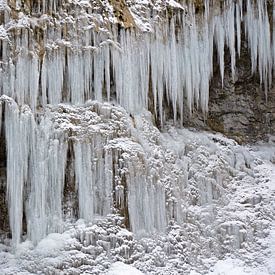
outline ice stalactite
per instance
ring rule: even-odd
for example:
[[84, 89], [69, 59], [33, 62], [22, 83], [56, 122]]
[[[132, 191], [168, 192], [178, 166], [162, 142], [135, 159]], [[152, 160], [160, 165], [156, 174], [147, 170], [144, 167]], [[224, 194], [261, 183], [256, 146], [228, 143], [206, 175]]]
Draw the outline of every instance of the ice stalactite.
[[220, 72], [222, 84], [223, 87], [224, 75], [224, 59], [225, 43], [224, 38], [225, 34], [224, 25], [222, 21], [221, 22], [222, 18], [220, 17], [216, 17], [216, 23], [215, 21], [216, 29], [215, 27], [216, 36], [215, 34], [217, 49], [219, 62]]
[[236, 4], [235, 9], [236, 7], [235, 13], [236, 11], [236, 25], [237, 43], [237, 49], [238, 57], [240, 57], [241, 53], [241, 23], [243, 20], [243, 0], [239, 0], [239, 4]]
[[28, 172], [28, 161], [31, 130], [31, 114], [28, 107], [24, 106], [20, 112], [15, 102], [11, 100], [5, 103], [5, 126], [7, 158], [7, 196], [9, 208], [9, 215], [13, 244], [16, 245], [20, 242], [22, 230], [23, 208], [23, 196], [24, 186], [27, 182]]
[[[225, 37], [227, 44], [229, 48], [231, 59], [231, 68], [232, 78], [234, 82], [235, 76], [236, 56], [235, 39], [236, 32], [235, 31], [235, 15], [234, 17], [235, 11], [235, 5], [233, 4], [231, 4], [225, 12], [224, 17], [224, 23], [226, 31], [225, 32]], [[240, 22], [241, 21], [237, 20], [238, 22], [236, 23], [240, 24]]]
[[95, 176], [92, 171], [92, 159], [91, 145], [88, 143], [81, 143], [77, 142], [74, 146], [75, 158], [75, 163], [76, 183], [78, 192], [79, 212], [79, 217], [84, 219], [87, 221], [92, 221], [94, 216], [94, 192], [95, 184], [94, 186]]
[[15, 5], [14, 8], [19, 9], [20, 9], [25, 6], [26, 6], [31, 10], [34, 12], [41, 13], [43, 14], [48, 13], [50, 14], [55, 13], [58, 11], [62, 10], [62, 4], [64, 4], [63, 1], [57, 0], [48, 1], [44, 0], [31, 1], [25, 2], [22, 0], [15, 0], [17, 1], [13, 1]]
[[111, 159], [106, 152], [104, 156], [104, 144], [107, 142], [99, 136], [101, 135], [96, 135], [88, 142], [77, 142], [74, 144], [75, 158], [75, 162], [76, 184], [78, 193], [79, 213], [79, 217], [84, 219], [87, 221], [92, 221], [96, 215], [105, 216], [111, 213], [112, 201], [112, 187]]
[[270, 27], [269, 19], [267, 11], [267, 5], [266, 1], [259, 1], [255, 2], [250, 0], [247, 0], [247, 12], [245, 20], [245, 24], [246, 34], [251, 54], [252, 72], [253, 73], [258, 69], [260, 80], [264, 85], [265, 90], [266, 94], [272, 83], [272, 71], [273, 67], [272, 60], [272, 51], [271, 40], [272, 42]]
[[130, 228], [137, 236], [145, 235], [158, 232], [164, 232], [167, 222], [165, 195], [165, 189], [162, 183], [157, 180], [158, 176], [158, 172], [153, 169], [150, 169], [150, 165], [146, 163], [144, 152], [144, 148], [139, 144], [132, 141], [126, 138], [119, 138], [110, 141], [106, 147], [106, 149], [113, 151], [113, 161], [115, 165], [114, 169], [115, 183], [115, 196], [117, 206], [129, 221], [127, 221]]
[[7, 148], [7, 197], [8, 201], [10, 222], [13, 244], [17, 245], [20, 241], [22, 233], [22, 229], [23, 211], [26, 215], [27, 232], [30, 239], [36, 243], [50, 232], [60, 232], [62, 229], [62, 203], [64, 178], [67, 150], [67, 146], [62, 136], [55, 132], [53, 136], [50, 128], [52, 124], [49, 118], [43, 118], [39, 124], [37, 124], [29, 107], [25, 105], [20, 108], [12, 99], [1, 97], [1, 103], [5, 102], [5, 132]]
[[128, 110], [135, 112], [147, 107], [147, 97], [149, 82], [149, 69], [148, 36], [136, 36], [135, 32], [125, 30], [121, 30], [119, 36], [118, 41], [121, 48], [119, 51], [117, 48], [111, 48], [111, 53], [113, 68], [114, 80], [117, 99], [118, 103], [123, 106]]
[[[71, 52], [69, 49], [69, 53], [67, 56], [67, 63], [68, 83], [68, 94], [67, 96], [72, 103], [75, 104], [79, 104], [84, 102], [84, 87], [85, 83], [83, 78], [84, 74], [83, 68], [84, 69], [83, 63], [85, 64], [82, 53], [78, 52]], [[91, 62], [91, 60], [87, 60], [87, 62]]]
[[10, 41], [3, 41], [3, 64], [8, 65], [8, 69], [6, 73], [2, 73], [2, 77], [1, 81], [2, 85], [3, 93], [15, 99], [17, 103], [21, 104], [28, 104], [33, 110], [37, 107], [39, 92], [39, 60], [36, 54], [32, 49], [28, 49], [28, 45], [29, 33], [28, 29], [22, 29], [21, 33], [21, 37], [17, 39], [16, 43], [16, 47], [18, 47], [18, 52], [13, 63], [10, 58], [10, 52], [7, 46]]
[[65, 172], [66, 161], [67, 153], [67, 143], [62, 135], [50, 141], [48, 152], [48, 169], [49, 173], [48, 180], [48, 206], [50, 219], [48, 222], [48, 230], [51, 232], [61, 232], [63, 228], [62, 219], [63, 219], [62, 202], [64, 186]]
[[112, 193], [113, 187], [112, 182], [113, 184], [112, 174], [110, 171], [111, 167], [110, 158], [110, 154], [108, 157], [108, 151], [105, 150], [104, 147], [107, 143], [106, 137], [99, 135], [94, 135], [94, 158], [93, 162], [96, 173], [95, 184], [95, 214], [101, 216], [105, 216], [112, 212], [112, 205], [113, 199]]
[[[58, 119], [52, 116], [53, 109], [45, 111], [46, 104], [56, 105], [63, 102], [79, 105], [90, 99], [116, 101], [130, 113], [139, 113], [145, 109], [151, 108], [162, 124], [165, 120], [165, 107], [172, 109], [174, 122], [180, 117], [182, 123], [186, 107], [190, 112], [195, 108], [199, 108], [206, 114], [208, 110], [209, 83], [213, 74], [213, 56], [216, 48], [222, 84], [224, 80], [225, 63], [224, 54], [229, 49], [233, 81], [237, 77], [236, 60], [241, 52], [242, 27], [244, 23], [251, 56], [252, 72], [257, 72], [266, 90], [270, 87], [275, 64], [274, 25], [272, 39], [266, 1], [226, 1], [222, 7], [213, 11], [209, 1], [205, 1], [205, 8], [198, 13], [193, 5], [189, 5], [187, 13], [179, 11], [152, 26], [152, 32], [140, 32], [135, 29], [124, 29], [118, 26], [103, 30], [85, 16], [85, 9], [79, 8], [62, 22], [50, 15], [60, 7], [69, 8], [71, 3], [62, 6], [62, 1], [44, 1], [17, 2], [13, 13], [31, 3], [33, 11], [49, 13], [40, 17], [24, 16], [21, 12], [16, 19], [8, 18], [9, 10], [5, 15], [5, 23], [1, 32], [0, 92], [14, 99], [6, 99], [4, 119], [7, 148], [7, 191], [11, 228], [14, 245], [19, 244], [22, 233], [23, 212], [26, 216], [28, 238], [36, 243], [49, 233], [62, 231], [63, 212], [62, 206], [68, 139], [73, 142], [75, 184], [78, 195], [79, 217], [92, 222], [97, 215], [102, 216], [112, 213], [114, 200], [129, 222], [129, 226], [136, 234], [163, 231], [169, 219], [178, 219], [181, 208], [178, 202], [182, 191], [177, 181], [173, 185], [180, 190], [166, 205], [166, 191], [159, 177], [147, 163], [146, 147], [139, 146], [132, 136], [131, 119], [116, 107], [117, 113], [108, 105], [92, 104], [87, 107], [59, 107]], [[201, 204], [212, 203], [215, 183], [198, 176], [197, 181], [200, 186]], [[182, 163], [182, 169], [187, 169]]]
[[2, 115], [3, 109], [2, 104], [3, 104], [1, 100], [0, 103], [0, 136], [1, 138], [2, 128]]
[[[60, 49], [54, 49], [44, 54], [42, 61], [41, 70], [41, 105], [52, 104], [59, 104], [62, 100], [62, 94], [64, 82], [65, 64], [65, 59], [64, 50]], [[73, 68], [75, 68], [75, 64], [73, 64]], [[68, 78], [71, 75], [69, 74]]]
[[140, 176], [130, 172], [129, 179], [129, 188], [128, 203], [130, 223], [131, 230], [137, 235], [144, 235], [159, 232], [164, 232], [167, 224], [166, 212], [165, 203], [165, 192], [164, 188], [160, 185], [151, 183], [147, 181], [145, 176]]
[[[32, 124], [32, 131], [29, 162], [29, 176], [30, 192], [28, 198], [26, 213], [29, 238], [36, 243], [48, 234], [52, 232], [61, 232], [63, 224], [62, 203], [64, 184], [65, 170], [67, 151], [67, 145], [62, 135], [54, 134], [57, 136], [50, 136], [53, 132], [52, 123], [49, 118], [44, 117], [38, 126], [33, 119]], [[35, 224], [39, 224], [39, 226], [32, 226]]]

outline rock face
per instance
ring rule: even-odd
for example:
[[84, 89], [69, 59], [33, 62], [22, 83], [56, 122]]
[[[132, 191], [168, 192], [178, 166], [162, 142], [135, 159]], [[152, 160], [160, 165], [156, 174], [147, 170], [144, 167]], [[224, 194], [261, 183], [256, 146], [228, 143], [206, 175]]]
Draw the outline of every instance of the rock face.
[[[221, 73], [218, 64], [218, 56], [214, 62], [214, 75], [211, 81], [209, 93], [209, 111], [207, 116], [202, 115], [199, 111], [194, 111], [192, 115], [185, 113], [185, 125], [222, 133], [240, 143], [251, 143], [264, 140], [267, 141], [275, 132], [275, 102], [274, 74], [273, 72], [272, 83], [267, 90], [264, 84], [261, 84], [261, 77], [259, 73], [253, 73], [255, 67], [251, 58], [251, 50], [249, 46], [249, 42], [245, 39], [246, 35], [243, 29], [242, 35], [241, 50], [236, 60], [236, 73], [233, 80], [232, 73], [229, 49], [225, 50], [225, 61], [224, 81], [221, 80]], [[272, 11], [274, 13], [274, 3], [266, 0], [271, 30], [274, 32], [274, 15], [272, 16]], [[260, 62], [258, 59], [258, 64], [260, 67]]]
[[264, 141], [268, 140], [270, 136], [275, 134], [275, 90], [273, 85], [265, 94], [263, 86], [259, 84], [259, 75], [253, 76], [251, 73], [251, 65], [250, 58], [246, 43], [244, 41], [243, 49], [240, 57], [237, 62], [237, 72], [235, 81], [232, 81], [229, 70], [226, 70], [224, 87], [221, 87], [221, 82], [219, 81], [217, 76], [213, 78], [210, 90], [209, 113], [207, 124], [212, 129], [235, 139], [241, 143], [246, 142]]
[[216, 132], [220, 132], [229, 137], [234, 139], [240, 143], [253, 143], [259, 141], [268, 141], [270, 137], [275, 134], [275, 90], [273, 86], [265, 93], [263, 86], [259, 84], [259, 76], [251, 75], [251, 65], [250, 58], [246, 45], [242, 47], [241, 57], [237, 61], [237, 66], [236, 77], [233, 82], [230, 69], [230, 60], [228, 55], [225, 73], [224, 84], [222, 87], [220, 75], [217, 67], [211, 82], [209, 97], [209, 111], [207, 117], [202, 116], [199, 111], [192, 114], [186, 114], [186, 121], [185, 125], [201, 129], [210, 130]]

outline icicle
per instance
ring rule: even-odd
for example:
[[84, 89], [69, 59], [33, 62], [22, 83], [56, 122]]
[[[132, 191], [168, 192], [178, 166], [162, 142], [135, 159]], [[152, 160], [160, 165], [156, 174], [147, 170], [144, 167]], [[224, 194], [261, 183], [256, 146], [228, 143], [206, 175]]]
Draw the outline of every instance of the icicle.
[[110, 101], [110, 90], [111, 86], [110, 81], [111, 83], [110, 70], [110, 65], [111, 67], [110, 60], [110, 54], [109, 45], [108, 45], [102, 50], [104, 51], [103, 56], [104, 54], [104, 67], [105, 87], [107, 96], [107, 100]]
[[[200, 82], [203, 81], [200, 77], [201, 77], [200, 72], [200, 45], [198, 29], [196, 22], [194, 7], [192, 9], [192, 26], [190, 26], [190, 33], [189, 33], [187, 38], [190, 42], [189, 46], [190, 62], [190, 68], [187, 68], [192, 71], [189, 73], [191, 78], [187, 80], [190, 81], [190, 86], [192, 87], [191, 94], [191, 101], [190, 106], [192, 106], [190, 110], [192, 110], [195, 104], [199, 107], [200, 89]], [[205, 54], [206, 52], [202, 53]]]
[[[84, 101], [93, 99], [92, 92], [92, 87], [93, 63], [93, 54], [91, 53], [92, 49], [88, 49], [83, 52], [83, 58], [84, 66], [83, 70], [84, 92]], [[77, 93], [77, 89], [75, 92]]]
[[47, 194], [48, 198], [48, 218], [49, 216], [48, 225], [48, 229], [47, 233], [56, 232], [61, 233], [63, 228], [63, 219], [62, 202], [64, 189], [65, 171], [67, 156], [67, 143], [60, 136], [59, 139], [55, 139], [51, 140], [48, 153], [49, 154], [48, 161], [48, 188]]
[[106, 142], [104, 138], [102, 138], [100, 134], [96, 134], [93, 138], [93, 143], [92, 141], [93, 149], [93, 157], [92, 164], [93, 162], [94, 179], [95, 177], [94, 184], [94, 210], [95, 214], [97, 214], [101, 216], [105, 216], [110, 213], [110, 209], [111, 205], [110, 200], [110, 195], [112, 191], [112, 186], [108, 185], [109, 181], [106, 181], [105, 174], [105, 169], [104, 164], [105, 166], [104, 153], [103, 146]]
[[[30, 163], [30, 169], [31, 167], [30, 176], [30, 191], [26, 213], [27, 211], [27, 217], [28, 235], [30, 239], [36, 243], [42, 238], [46, 236], [47, 232], [47, 206], [48, 176], [48, 172], [46, 166], [46, 160], [48, 148], [47, 147], [48, 138], [49, 133], [46, 132], [50, 130], [49, 126], [45, 130], [46, 137], [43, 133], [39, 133], [39, 131], [36, 127], [36, 124], [33, 118], [32, 122], [31, 133]], [[33, 226], [37, 224], [40, 226]]]
[[59, 104], [62, 100], [63, 79], [64, 63], [64, 55], [63, 51], [54, 50], [47, 53], [43, 58], [41, 74], [42, 104], [45, 105], [48, 103], [53, 104]]
[[246, 35], [248, 39], [248, 43], [250, 48], [251, 56], [251, 64], [252, 68], [251, 69], [253, 74], [255, 72], [256, 68], [257, 60], [258, 44], [258, 40], [256, 36], [258, 32], [258, 24], [254, 25], [253, 26], [254, 11], [250, 0], [247, 0], [247, 8], [246, 23], [245, 28], [246, 26]]
[[224, 17], [225, 29], [225, 35], [226, 41], [230, 51], [231, 59], [231, 70], [233, 82], [235, 78], [235, 75], [236, 59], [235, 44], [235, 11], [234, 4], [232, 4], [226, 9]]
[[12, 242], [15, 246], [19, 244], [21, 238], [23, 211], [23, 188], [27, 180], [28, 164], [29, 143], [30, 127], [30, 110], [25, 106], [21, 114], [15, 102], [11, 100], [5, 104], [5, 125], [7, 157], [7, 195], [9, 210], [9, 218], [12, 237]]
[[[54, 232], [61, 232], [62, 228], [62, 205], [64, 179], [67, 151], [67, 147], [61, 135], [57, 140], [55, 137], [51, 136], [54, 131], [50, 118], [46, 115], [42, 120], [40, 124], [36, 126], [36, 122], [32, 119], [32, 126], [30, 130], [31, 135], [30, 140], [31, 145], [30, 152], [29, 174], [30, 190], [26, 214], [28, 230], [28, 235], [31, 240], [36, 243], [48, 234]], [[33, 226], [36, 224], [40, 226]]]
[[146, 177], [146, 173], [142, 169], [141, 163], [135, 162], [135, 164], [131, 162], [127, 162], [128, 170], [127, 180], [128, 196], [128, 206], [131, 229], [137, 236], [140, 236], [156, 232], [161, 232], [166, 228], [165, 193], [163, 187], [152, 181], [148, 181]]
[[241, 15], [242, 11], [242, 1], [239, 2], [241, 3], [236, 3], [235, 8], [236, 6], [236, 11], [235, 9], [236, 15], [236, 23], [237, 39], [237, 45], [238, 57], [240, 57], [241, 51], [241, 27], [242, 13]]
[[170, 46], [169, 44], [170, 50], [169, 48], [170, 55], [169, 62], [171, 62], [169, 65], [170, 69], [169, 80], [169, 86], [168, 86], [170, 97], [172, 101], [172, 105], [174, 117], [174, 122], [176, 122], [177, 116], [177, 106], [178, 86], [178, 77], [177, 64], [176, 45], [175, 28], [173, 19], [172, 18], [171, 23], [170, 30], [171, 36], [169, 40]]
[[[161, 24], [156, 23], [153, 33], [143, 33], [133, 29], [118, 29], [114, 26], [109, 33], [92, 29], [88, 25], [90, 20], [82, 17], [76, 22], [68, 22], [64, 25], [55, 22], [54, 27], [44, 29], [38, 55], [37, 50], [33, 45], [37, 44], [33, 34], [27, 28], [22, 28], [20, 37], [13, 37], [12, 43], [3, 42], [3, 70], [0, 75], [1, 81], [1, 93], [9, 95], [20, 104], [29, 104], [33, 110], [37, 105], [56, 104], [66, 101], [75, 104], [81, 104], [90, 99], [102, 101], [114, 99], [129, 112], [133, 113], [140, 112], [144, 109], [153, 107], [154, 113], [163, 124], [164, 108], [166, 104], [173, 110], [174, 121], [179, 115], [182, 122], [185, 105], [191, 112], [194, 107], [200, 108], [205, 114], [208, 110], [209, 84], [213, 71], [213, 40], [216, 44], [222, 85], [224, 81], [224, 55], [225, 47], [229, 48], [231, 59], [231, 68], [233, 81], [236, 73], [236, 53], [240, 57], [241, 49], [242, 20], [244, 19], [247, 39], [251, 54], [252, 73], [258, 72], [266, 91], [272, 84], [272, 71], [275, 63], [274, 36], [272, 40], [266, 1], [256, 1], [246, 0], [247, 14], [243, 16], [243, 0], [234, 1], [230, 0], [225, 1], [222, 9], [215, 8], [210, 1], [204, 0], [205, 12], [196, 13], [194, 5], [189, 4], [187, 13], [178, 14]], [[62, 8], [62, 1], [40, 1], [37, 6], [38, 12], [43, 12], [51, 14], [57, 9]], [[68, 35], [67, 29], [71, 27], [75, 30]], [[78, 7], [75, 15], [80, 15], [81, 11]], [[149, 98], [153, 104], [148, 106]], [[116, 95], [111, 99], [111, 92]], [[9, 46], [14, 44], [14, 50]]]
[[222, 17], [218, 16], [217, 15], [215, 24], [216, 26], [216, 37], [215, 35], [216, 41], [216, 45], [217, 45], [219, 61], [220, 71], [222, 81], [222, 85], [223, 87], [224, 75], [224, 39], [225, 41], [224, 25], [222, 21], [221, 23]]
[[71, 102], [74, 104], [83, 104], [84, 102], [84, 89], [85, 85], [84, 78], [84, 73], [83, 68], [84, 70], [83, 62], [84, 64], [83, 56], [81, 52], [68, 51], [67, 56], [68, 65], [67, 63], [68, 83], [68, 91], [71, 97]]
[[269, 20], [267, 10], [267, 5], [265, 1], [257, 1], [257, 5], [251, 2], [251, 0], [247, 0], [247, 13], [245, 22], [246, 24], [246, 33], [251, 54], [252, 69], [252, 73], [256, 72], [258, 62], [258, 70], [260, 77], [260, 81], [264, 84], [265, 92], [270, 88], [272, 80], [272, 62], [271, 41], [271, 37]]
[[138, 74], [139, 74], [138, 78], [138, 82], [140, 93], [140, 108], [143, 108], [148, 109], [148, 95], [150, 72], [149, 73], [150, 65], [150, 59], [149, 55], [150, 47], [149, 45], [150, 41], [150, 36], [147, 34], [145, 34], [140, 42], [140, 47], [142, 44], [143, 48], [144, 49], [140, 52], [139, 65], [138, 70], [139, 70]]
[[105, 215], [106, 215], [112, 212], [113, 198], [112, 199], [113, 183], [113, 166], [112, 151], [109, 150], [104, 148], [104, 163], [103, 167], [104, 171], [104, 180], [103, 185], [104, 191], [103, 196], [104, 194], [103, 201], [103, 209], [102, 214]]
[[95, 100], [102, 101], [102, 97], [104, 78], [104, 55], [101, 53], [104, 53], [104, 50], [99, 48], [100, 49], [96, 49], [93, 56], [94, 68], [94, 96]]
[[37, 105], [39, 86], [39, 64], [37, 56], [33, 56], [32, 58], [29, 58], [28, 67], [28, 75], [29, 73], [28, 81], [29, 79], [28, 88], [28, 95], [27, 100], [24, 101], [29, 103], [32, 110], [35, 110]]
[[27, 58], [22, 54], [21, 53], [18, 57], [17, 64], [16, 62], [15, 81], [15, 95], [17, 102], [21, 105], [25, 103], [24, 98], [25, 100], [25, 95], [27, 94], [28, 90], [28, 84], [27, 86], [28, 81], [28, 77], [26, 67], [26, 60]]
[[91, 222], [95, 215], [105, 216], [111, 212], [112, 200], [112, 161], [111, 152], [103, 149], [106, 142], [99, 134], [94, 134], [94, 135], [89, 143], [76, 142], [74, 145], [75, 155], [75, 169], [76, 181], [79, 199], [79, 217]]
[[143, 177], [133, 178], [130, 175], [128, 186], [129, 190], [128, 197], [128, 204], [129, 214], [131, 229], [135, 234], [140, 235], [148, 234], [156, 232], [163, 232], [164, 228], [166, 227], [165, 196], [164, 190], [160, 187], [146, 183], [146, 179]]
[[[201, 55], [199, 55], [200, 61], [199, 70], [200, 68], [200, 88], [199, 86], [200, 94], [200, 107], [205, 115], [208, 111], [209, 91], [209, 83], [212, 76], [213, 64], [212, 66], [213, 54], [213, 44], [209, 42], [214, 40], [212, 38], [210, 41], [207, 39], [210, 35], [207, 24], [205, 26], [202, 34], [202, 38], [200, 42], [200, 48], [199, 53], [201, 53]], [[205, 54], [202, 54], [204, 50], [205, 50]]]
[[[159, 45], [161, 44], [155, 41], [158, 39], [158, 30], [156, 30], [156, 38], [151, 40], [151, 50], [150, 55], [151, 71], [150, 69], [152, 90], [154, 105], [154, 111], [156, 115], [158, 115], [157, 110], [157, 104], [161, 106], [162, 106], [162, 99], [161, 102], [158, 102], [157, 98], [158, 84], [158, 68], [162, 68], [162, 66], [157, 66], [156, 61], [158, 60], [157, 57], [158, 55], [160, 58], [164, 55], [159, 54]], [[162, 115], [160, 112], [160, 116]]]
[[87, 143], [76, 142], [74, 145], [75, 159], [75, 167], [76, 183], [78, 192], [79, 204], [79, 217], [84, 219], [87, 221], [92, 221], [94, 216], [94, 189], [95, 175], [93, 174], [91, 165], [92, 163], [92, 158], [91, 145]]

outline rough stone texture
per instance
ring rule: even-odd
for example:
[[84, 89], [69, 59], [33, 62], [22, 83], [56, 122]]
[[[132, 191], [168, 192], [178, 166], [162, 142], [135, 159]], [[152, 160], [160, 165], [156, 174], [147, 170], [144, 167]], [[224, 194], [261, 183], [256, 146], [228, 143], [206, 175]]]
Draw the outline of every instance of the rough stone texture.
[[233, 138], [240, 142], [254, 142], [252, 141], [267, 139], [269, 134], [274, 135], [275, 133], [275, 91], [274, 86], [266, 94], [259, 83], [260, 82], [257, 76], [253, 76], [251, 75], [249, 54], [245, 49], [237, 63], [237, 77], [234, 83], [232, 80], [228, 68], [226, 71], [225, 83], [223, 89], [217, 75], [213, 79], [210, 93], [209, 116], [207, 120], [207, 125], [213, 130], [222, 132], [228, 136]]
[[230, 69], [230, 57], [228, 52], [225, 60], [226, 64], [225, 71], [224, 86], [222, 87], [218, 64], [215, 68], [210, 90], [209, 112], [206, 118], [201, 115], [199, 111], [192, 114], [193, 115], [186, 114], [186, 126], [189, 126], [222, 133], [228, 137], [235, 139], [239, 143], [251, 143], [259, 141], [267, 141], [271, 135], [275, 135], [275, 89], [274, 85], [266, 94], [260, 84], [259, 76], [251, 74], [250, 54], [247, 48], [246, 42], [243, 42], [241, 57], [237, 61], [236, 80], [232, 80]]
[[[209, 110], [208, 117], [204, 118], [201, 114], [195, 113], [191, 115], [187, 114], [188, 120], [187, 125], [223, 133], [228, 137], [235, 139], [238, 143], [248, 143], [260, 141], [266, 141], [273, 135], [275, 135], [275, 99], [274, 74], [273, 75], [273, 85], [269, 91], [265, 93], [264, 89], [260, 84], [259, 75], [252, 75], [251, 70], [250, 54], [244, 34], [242, 34], [242, 49], [240, 58], [237, 58], [236, 68], [237, 66], [235, 82], [232, 79], [230, 69], [230, 59], [229, 52], [226, 53], [225, 66], [224, 86], [222, 87], [218, 65], [214, 68], [214, 76], [211, 83], [210, 91]], [[272, 1], [268, 1], [270, 18], [272, 21]], [[272, 22], [269, 26], [273, 27]], [[219, 64], [218, 61], [213, 63]]]

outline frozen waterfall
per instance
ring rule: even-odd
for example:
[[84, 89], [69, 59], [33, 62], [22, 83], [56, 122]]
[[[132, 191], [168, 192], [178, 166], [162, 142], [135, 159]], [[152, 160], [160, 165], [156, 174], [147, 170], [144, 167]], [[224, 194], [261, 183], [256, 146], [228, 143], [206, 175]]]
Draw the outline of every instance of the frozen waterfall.
[[[14, 246], [20, 242], [22, 234], [23, 222], [27, 224], [27, 237], [36, 243], [48, 234], [54, 232], [62, 232], [64, 216], [65, 171], [67, 166], [68, 143], [73, 143], [73, 156], [74, 162], [72, 176], [75, 180], [74, 189], [78, 197], [77, 217], [70, 218], [81, 218], [88, 222], [92, 222], [97, 215], [103, 217], [114, 212], [114, 205], [128, 221], [131, 228], [136, 234], [146, 234], [150, 232], [163, 231], [166, 223], [165, 204], [165, 190], [159, 183], [149, 180], [152, 172], [144, 165], [144, 149], [130, 136], [131, 124], [127, 117], [125, 112], [109, 105], [90, 103], [85, 107], [75, 108], [65, 105], [47, 109], [36, 117], [26, 105], [19, 107], [10, 97], [0, 96], [1, 112], [4, 116], [7, 157], [7, 190], [10, 225]], [[154, 201], [154, 207], [150, 204]], [[140, 211], [141, 205], [144, 211]]]
[[[189, 174], [195, 178], [199, 188], [196, 200], [201, 204], [211, 203], [219, 194], [221, 177], [218, 170], [213, 172], [210, 179], [195, 174], [200, 163], [189, 164], [185, 155], [176, 160], [170, 150], [166, 150], [167, 156], [160, 156], [156, 149], [159, 143], [158, 137], [154, 137], [154, 147], [139, 133], [145, 125], [135, 116], [150, 110], [162, 126], [167, 118], [166, 109], [172, 110], [172, 119], [183, 122], [184, 112], [199, 109], [206, 115], [208, 111], [210, 81], [217, 61], [222, 85], [225, 77], [225, 52], [230, 54], [232, 82], [236, 80], [238, 72], [236, 67], [243, 46], [250, 48], [251, 73], [259, 75], [260, 82], [267, 96], [273, 80], [275, 65], [275, 55], [274, 0], [272, 14], [268, 13], [267, 0], [227, 0], [218, 7], [205, 0], [203, 9], [199, 11], [188, 1], [167, 10], [163, 19], [155, 10], [147, 17], [150, 31], [144, 31], [137, 27], [125, 28], [115, 21], [106, 22], [102, 15], [96, 13], [91, 5], [80, 1], [25, 1], [0, 1], [0, 108], [1, 136], [6, 142], [7, 165], [6, 190], [10, 229], [14, 247], [25, 237], [36, 243], [50, 233], [63, 231], [65, 218], [82, 219], [91, 224], [97, 216], [104, 217], [114, 213], [123, 216], [126, 227], [141, 236], [149, 233], [164, 232], [170, 219], [183, 223], [184, 189], [188, 184]], [[72, 193], [78, 198], [72, 207], [76, 216], [66, 210], [66, 199]], [[176, 168], [172, 179], [164, 178], [164, 164], [159, 159], [167, 161], [169, 169]], [[66, 173], [70, 175], [70, 182], [66, 178]], [[62, 16], [56, 16], [57, 10]]]

